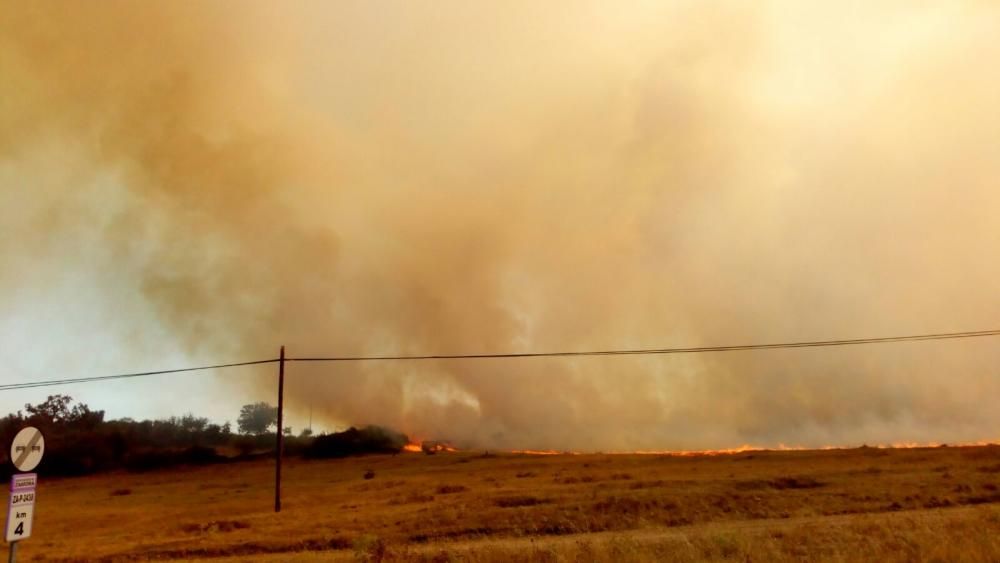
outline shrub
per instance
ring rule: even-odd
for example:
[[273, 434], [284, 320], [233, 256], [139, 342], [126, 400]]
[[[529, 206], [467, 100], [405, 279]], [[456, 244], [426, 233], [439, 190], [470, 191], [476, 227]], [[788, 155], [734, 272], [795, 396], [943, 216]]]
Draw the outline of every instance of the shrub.
[[304, 451], [305, 457], [316, 458], [331, 458], [344, 457], [352, 455], [382, 453], [399, 453], [408, 442], [407, 437], [400, 433], [387, 429], [375, 426], [367, 426], [360, 429], [351, 427], [347, 431], [317, 436]]

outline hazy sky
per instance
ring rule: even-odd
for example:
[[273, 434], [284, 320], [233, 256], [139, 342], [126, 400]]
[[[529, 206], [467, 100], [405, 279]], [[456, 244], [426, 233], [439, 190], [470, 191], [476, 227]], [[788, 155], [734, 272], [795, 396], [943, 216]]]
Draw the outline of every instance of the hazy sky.
[[[294, 355], [469, 353], [687, 346], [865, 337], [1000, 328], [1000, 72], [1000, 7], [991, 2], [477, 2], [244, 2], [42, 2], [0, 1], [0, 350], [4, 383], [274, 357], [281, 343]], [[322, 424], [382, 423], [422, 437], [493, 447], [640, 449], [1000, 440], [1000, 348], [996, 338], [959, 341], [682, 356], [289, 366], [289, 422], [298, 429], [312, 410]], [[232, 420], [242, 402], [273, 399], [273, 366], [0, 394], [0, 411], [64, 391], [114, 416], [154, 417], [189, 412]]]

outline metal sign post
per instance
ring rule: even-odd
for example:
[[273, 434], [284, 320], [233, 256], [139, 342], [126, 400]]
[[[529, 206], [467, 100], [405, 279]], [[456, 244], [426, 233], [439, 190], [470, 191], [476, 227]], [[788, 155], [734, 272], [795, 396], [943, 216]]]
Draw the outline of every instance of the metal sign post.
[[[11, 479], [5, 538], [9, 545], [9, 563], [15, 563], [18, 543], [31, 536], [35, 501], [38, 479], [36, 473], [19, 473], [13, 475]], [[40, 431], [33, 427], [25, 427], [15, 436], [10, 449], [10, 458], [14, 466], [20, 471], [30, 471], [38, 465], [44, 453], [44, 439]]]

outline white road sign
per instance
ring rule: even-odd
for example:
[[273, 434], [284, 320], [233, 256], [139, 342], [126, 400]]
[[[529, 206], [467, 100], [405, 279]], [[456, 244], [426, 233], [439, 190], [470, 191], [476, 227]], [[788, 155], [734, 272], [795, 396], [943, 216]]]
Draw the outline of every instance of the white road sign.
[[44, 439], [41, 433], [37, 428], [31, 427], [26, 427], [19, 431], [15, 437], [11, 445], [10, 458], [15, 467], [20, 471], [30, 471], [36, 467], [41, 460], [44, 453]]
[[11, 481], [10, 497], [6, 525], [6, 533], [5, 537], [7, 542], [19, 541], [27, 538], [31, 535], [37, 480], [37, 474], [14, 474]]

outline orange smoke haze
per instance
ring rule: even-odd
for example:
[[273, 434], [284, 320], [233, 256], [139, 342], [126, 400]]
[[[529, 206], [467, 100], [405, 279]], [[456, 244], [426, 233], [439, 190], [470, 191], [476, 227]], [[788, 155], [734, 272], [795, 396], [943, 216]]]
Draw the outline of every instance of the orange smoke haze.
[[[742, 344], [1000, 328], [1000, 188], [1000, 74], [1000, 6], [986, 2], [884, 2], [848, 9], [832, 2], [502, 2], [480, 3], [51, 2], [0, 1], [0, 315], [33, 317], [46, 304], [64, 310], [58, 295], [82, 295], [103, 313], [100, 321], [53, 315], [44, 340], [51, 350], [71, 350], [81, 334], [115, 327], [112, 349], [154, 350], [164, 342], [211, 361], [271, 357], [283, 343], [291, 356], [476, 353]], [[992, 441], [1000, 429], [1000, 345], [990, 339], [658, 357], [289, 364], [288, 412], [307, 412], [329, 425], [374, 423], [468, 447], [635, 451], [724, 449], [737, 445]], [[271, 392], [273, 376], [248, 371], [217, 376], [236, 393]]]

